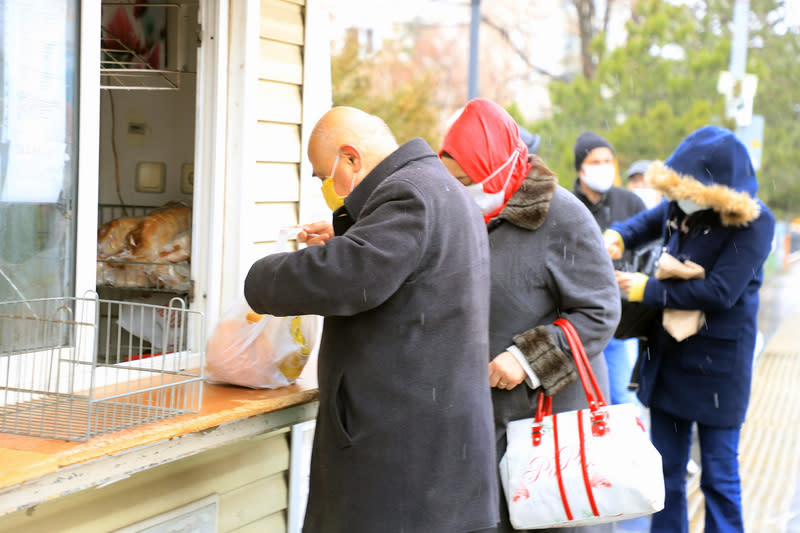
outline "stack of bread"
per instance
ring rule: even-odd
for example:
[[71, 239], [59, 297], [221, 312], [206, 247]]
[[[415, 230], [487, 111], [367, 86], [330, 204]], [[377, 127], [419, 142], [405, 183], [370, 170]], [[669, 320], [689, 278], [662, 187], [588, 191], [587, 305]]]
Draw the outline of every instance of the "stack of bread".
[[190, 278], [188, 262], [190, 257], [191, 241], [191, 208], [182, 203], [170, 202], [144, 216], [134, 217], [121, 217], [107, 222], [98, 228], [97, 243], [97, 284], [124, 287], [159, 288], [175, 290], [182, 290], [187, 286]]

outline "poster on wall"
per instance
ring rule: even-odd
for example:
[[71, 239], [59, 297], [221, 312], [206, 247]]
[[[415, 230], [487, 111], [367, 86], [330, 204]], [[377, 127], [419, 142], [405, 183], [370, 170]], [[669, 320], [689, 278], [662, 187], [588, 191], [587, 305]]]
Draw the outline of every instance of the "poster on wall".
[[166, 68], [167, 22], [167, 8], [163, 6], [151, 6], [139, 0], [127, 3], [103, 4], [102, 8], [101, 45], [102, 55], [101, 60], [103, 69], [148, 69], [161, 70]]

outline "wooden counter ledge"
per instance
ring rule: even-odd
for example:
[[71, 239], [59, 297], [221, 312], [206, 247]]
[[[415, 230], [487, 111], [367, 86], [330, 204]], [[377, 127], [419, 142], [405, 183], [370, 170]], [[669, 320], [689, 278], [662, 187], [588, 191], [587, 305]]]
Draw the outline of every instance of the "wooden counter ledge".
[[[317, 397], [316, 366], [311, 360], [295, 384], [287, 387], [256, 390], [234, 386], [203, 383], [202, 409], [197, 413], [183, 415], [95, 437], [85, 442], [73, 442], [0, 433], [0, 515], [70, 492], [114, 481], [107, 471], [113, 465], [114, 475], [123, 477], [155, 465], [154, 460], [160, 464], [239, 439], [260, 434], [312, 418], [315, 414]], [[67, 479], [77, 479], [74, 483], [49, 490], [41, 490]], [[26, 500], [24, 494], [26, 486], [37, 497]], [[122, 457], [136, 453], [136, 459]]]

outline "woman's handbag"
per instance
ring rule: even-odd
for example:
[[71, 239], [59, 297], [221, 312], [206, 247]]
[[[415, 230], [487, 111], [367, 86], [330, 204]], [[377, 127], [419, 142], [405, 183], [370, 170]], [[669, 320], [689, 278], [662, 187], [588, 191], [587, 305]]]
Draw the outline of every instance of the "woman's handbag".
[[574, 357], [577, 371], [587, 397], [588, 409], [551, 414], [551, 397], [539, 396], [536, 417], [510, 422], [507, 429], [507, 450], [500, 463], [500, 474], [507, 501], [511, 524], [517, 529], [536, 529], [579, 526], [604, 523], [651, 514], [662, 509], [664, 504], [664, 485], [661, 457], [650, 441], [644, 425], [637, 415], [638, 408], [632, 404], [607, 405], [600, 391], [579, 337], [573, 326], [564, 318], [553, 322], [564, 331]]
[[662, 309], [648, 306], [640, 302], [630, 302], [626, 297], [621, 298], [621, 316], [614, 334], [614, 338], [621, 339], [635, 338], [644, 339], [649, 338], [653, 333], [661, 322], [662, 313]]

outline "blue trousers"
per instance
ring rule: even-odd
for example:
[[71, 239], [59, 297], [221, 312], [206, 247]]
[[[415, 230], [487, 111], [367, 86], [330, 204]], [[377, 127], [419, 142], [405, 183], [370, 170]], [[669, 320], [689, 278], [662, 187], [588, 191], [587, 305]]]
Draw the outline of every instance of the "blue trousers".
[[632, 338], [623, 340], [612, 338], [603, 352], [607, 363], [610, 389], [610, 404], [632, 403], [639, 404], [635, 393], [627, 389], [638, 353], [638, 339]]
[[[701, 455], [701, 487], [705, 500], [705, 533], [744, 533], [738, 455], [740, 428], [721, 428], [698, 424], [698, 432]], [[665, 508], [652, 516], [651, 533], [689, 533], [686, 489], [686, 466], [690, 453], [692, 421], [679, 418], [657, 409], [651, 408], [650, 413], [652, 443], [662, 455], [663, 470], [665, 482]]]

